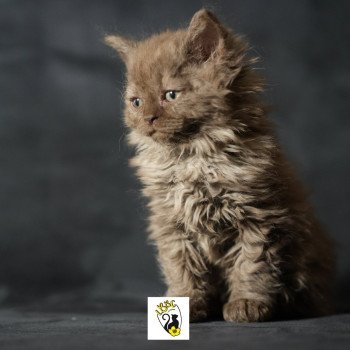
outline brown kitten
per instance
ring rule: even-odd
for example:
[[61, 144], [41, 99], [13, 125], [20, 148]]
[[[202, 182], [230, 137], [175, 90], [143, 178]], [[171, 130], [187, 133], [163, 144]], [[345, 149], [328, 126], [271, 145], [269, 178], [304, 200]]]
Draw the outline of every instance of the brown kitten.
[[206, 10], [201, 10], [194, 15], [188, 28], [176, 31], [167, 31], [138, 43], [112, 34], [106, 37], [106, 43], [117, 50], [126, 64], [127, 72], [127, 86], [125, 96], [125, 122], [130, 129], [129, 142], [136, 147], [136, 155], [131, 162], [143, 184], [143, 194], [149, 198], [150, 220], [150, 236], [157, 246], [160, 264], [164, 273], [170, 296], [190, 296], [191, 320], [198, 321], [222, 313], [226, 321], [263, 321], [275, 318], [313, 316], [329, 313], [333, 268], [332, 245], [316, 220], [300, 184], [282, 154], [266, 115], [266, 109], [259, 95], [263, 88], [262, 82], [252, 67], [254, 60], [247, 58], [247, 43], [222, 25], [214, 15]]

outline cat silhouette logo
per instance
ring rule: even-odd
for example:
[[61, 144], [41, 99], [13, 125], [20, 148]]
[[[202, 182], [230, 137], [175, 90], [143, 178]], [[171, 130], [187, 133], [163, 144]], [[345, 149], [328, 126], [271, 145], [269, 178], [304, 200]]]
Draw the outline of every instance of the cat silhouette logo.
[[178, 340], [189, 339], [189, 298], [183, 297], [173, 297], [175, 298], [167, 297], [162, 298], [152, 297], [148, 297], [148, 339], [151, 340]]
[[157, 315], [158, 319], [164, 330], [168, 332], [172, 336], [174, 337], [179, 335], [181, 331], [181, 320], [182, 322], [181, 312], [177, 304], [176, 306], [174, 299], [170, 301], [166, 299], [164, 302], [160, 303], [155, 311]]

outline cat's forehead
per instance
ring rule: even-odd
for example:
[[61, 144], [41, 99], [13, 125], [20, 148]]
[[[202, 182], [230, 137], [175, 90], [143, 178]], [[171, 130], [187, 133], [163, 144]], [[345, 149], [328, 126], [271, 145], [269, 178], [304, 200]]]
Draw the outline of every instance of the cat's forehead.
[[182, 56], [182, 51], [183, 33], [180, 31], [174, 32], [166, 31], [168, 32], [153, 36], [141, 42], [139, 42], [132, 55], [128, 64], [128, 80], [134, 85], [140, 86], [143, 85], [149, 85], [153, 83], [158, 83], [175, 76], [177, 68], [181, 62]]

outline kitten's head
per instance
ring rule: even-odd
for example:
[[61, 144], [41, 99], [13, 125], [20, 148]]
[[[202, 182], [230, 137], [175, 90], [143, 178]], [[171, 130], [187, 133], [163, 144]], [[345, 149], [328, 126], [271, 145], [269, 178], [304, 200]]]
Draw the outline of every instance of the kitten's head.
[[231, 87], [232, 83], [241, 71], [246, 45], [222, 25], [213, 14], [206, 10], [200, 10], [193, 17], [188, 28], [176, 31], [166, 31], [158, 35], [154, 35], [143, 41], [137, 42], [118, 36], [110, 35], [105, 38], [106, 43], [115, 49], [126, 64], [127, 72], [127, 84], [125, 94], [125, 119], [127, 126], [133, 129], [140, 138], [147, 137], [161, 143], [188, 142], [199, 133], [210, 132], [210, 127], [222, 123], [222, 117], [228, 106], [227, 97], [232, 91]]

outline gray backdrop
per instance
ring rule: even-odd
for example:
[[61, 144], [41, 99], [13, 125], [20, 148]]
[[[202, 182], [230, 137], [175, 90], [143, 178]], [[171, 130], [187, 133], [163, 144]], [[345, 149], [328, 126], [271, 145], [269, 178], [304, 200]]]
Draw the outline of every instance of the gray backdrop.
[[349, 118], [350, 56], [349, 1], [263, 1], [259, 0], [213, 1], [158, 1], [76, 0], [58, 1], [0, 0], [0, 279], [0, 304], [38, 300], [55, 302], [65, 300], [113, 302], [117, 298], [143, 297], [163, 293], [163, 288], [152, 248], [146, 244], [144, 200], [139, 196], [139, 184], [126, 162], [132, 151], [125, 145], [120, 96], [124, 72], [123, 67], [112, 51], [104, 46], [101, 40], [103, 33], [113, 31], [141, 38], [151, 33], [187, 24], [193, 13], [204, 5], [212, 9], [229, 25], [247, 36], [262, 60], [260, 64], [268, 80], [267, 100], [275, 106], [272, 116], [277, 125], [281, 143], [312, 192], [312, 200], [319, 216], [337, 242], [339, 261], [338, 285], [340, 300], [350, 292], [350, 238], [348, 230], [350, 184], [350, 122]]

